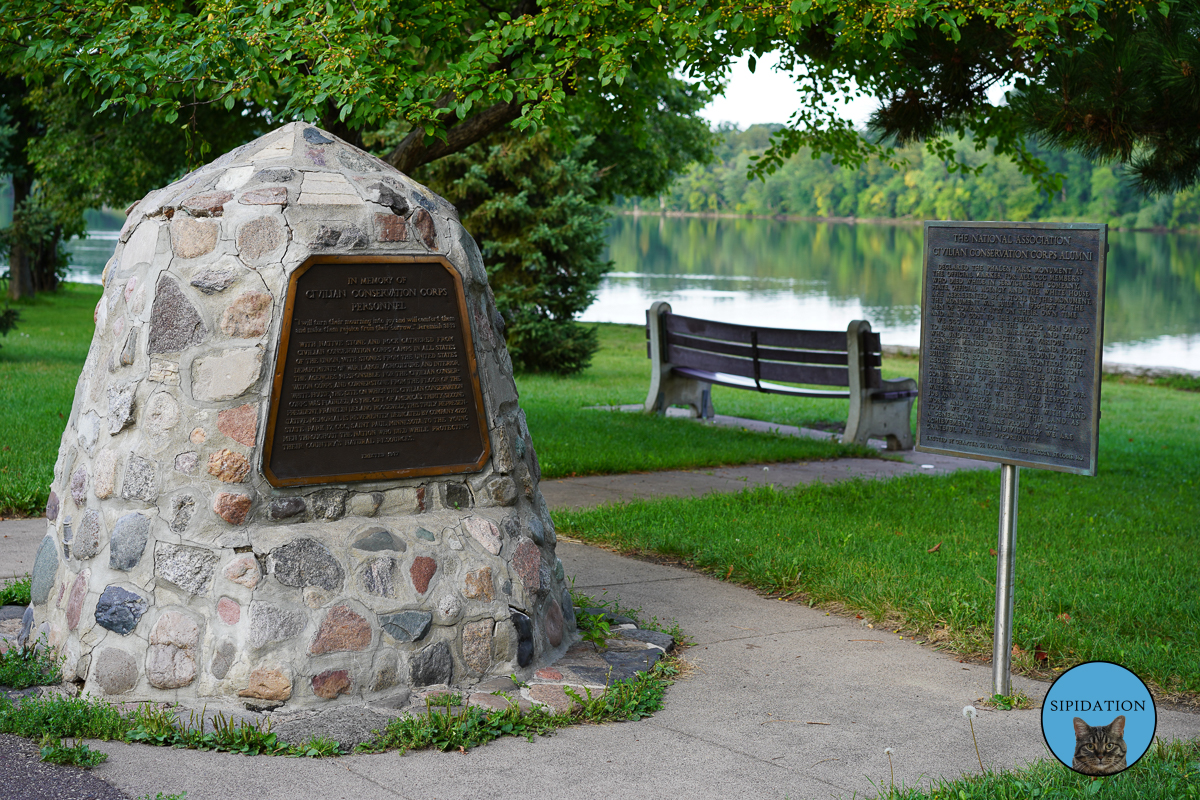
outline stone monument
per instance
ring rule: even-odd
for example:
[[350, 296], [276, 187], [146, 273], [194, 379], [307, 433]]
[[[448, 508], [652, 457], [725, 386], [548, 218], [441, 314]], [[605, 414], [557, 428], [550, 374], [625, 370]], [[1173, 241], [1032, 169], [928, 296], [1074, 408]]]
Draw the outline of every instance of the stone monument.
[[96, 329], [60, 448], [47, 510], [48, 530], [36, 557], [27, 627], [64, 655], [64, 675], [88, 693], [127, 700], [231, 699], [265, 708], [386, 699], [429, 684], [469, 685], [495, 675], [525, 674], [559, 656], [574, 639], [574, 620], [550, 517], [538, 487], [539, 467], [517, 395], [499, 317], [479, 251], [451, 205], [385, 163], [310, 125], [294, 122], [227, 154], [132, 206], [104, 278], [104, 294], [95, 311]]

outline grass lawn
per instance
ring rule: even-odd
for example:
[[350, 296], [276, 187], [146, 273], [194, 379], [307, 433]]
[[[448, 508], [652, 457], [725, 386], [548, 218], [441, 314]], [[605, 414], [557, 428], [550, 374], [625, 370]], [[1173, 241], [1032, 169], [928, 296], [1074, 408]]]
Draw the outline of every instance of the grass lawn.
[[[709, 467], [730, 464], [834, 458], [847, 455], [874, 456], [875, 451], [859, 447], [723, 428], [699, 428], [690, 421], [586, 410], [586, 406], [644, 401], [649, 375], [643, 327], [601, 325], [602, 348], [589, 371], [571, 378], [532, 375], [518, 376], [519, 389], [545, 477]], [[16, 304], [21, 316], [17, 329], [0, 342], [0, 514], [40, 514], [45, 505], [60, 440], [93, 331], [92, 313], [101, 291], [98, 285], [70, 284], [63, 292]], [[835, 422], [846, 419], [845, 401], [806, 401], [783, 403], [768, 396], [717, 389], [716, 407], [723, 412], [792, 420]]]
[[[1099, 473], [1092, 478], [1032, 469], [1022, 470], [1016, 543], [1015, 665], [1027, 672], [1045, 674], [1089, 659], [1120, 662], [1169, 693], [1200, 694], [1200, 439], [1200, 393], [1106, 380], [1103, 386]], [[859, 481], [775, 491], [768, 489], [694, 499], [666, 499], [554, 514], [561, 533], [624, 550], [674, 556], [717, 577], [815, 603], [836, 602], [861, 612], [888, 629], [915, 633], [969, 655], [990, 656], [994, 599], [999, 483], [998, 473], [968, 472], [939, 477], [915, 476], [882, 482]]]
[[73, 401], [76, 384], [89, 348], [94, 328], [92, 315], [102, 287], [84, 284], [67, 284], [65, 289], [52, 295], [40, 294], [32, 300], [13, 304], [20, 314], [16, 329], [0, 340], [0, 515], [40, 513], [44, 509], [60, 441]]

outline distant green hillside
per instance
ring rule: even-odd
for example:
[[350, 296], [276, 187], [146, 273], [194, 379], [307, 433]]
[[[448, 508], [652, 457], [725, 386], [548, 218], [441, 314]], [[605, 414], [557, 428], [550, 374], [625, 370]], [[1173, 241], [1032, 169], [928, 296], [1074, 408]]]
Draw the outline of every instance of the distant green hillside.
[[922, 145], [913, 145], [901, 151], [910, 164], [899, 172], [874, 160], [858, 171], [835, 167], [828, 156], [814, 159], [809, 151], [800, 152], [764, 181], [746, 179], [751, 158], [765, 150], [775, 125], [755, 125], [744, 131], [721, 129], [713, 163], [693, 166], [660, 198], [627, 199], [619, 206], [623, 209], [657, 210], [813, 217], [833, 217], [1106, 222], [1120, 228], [1200, 228], [1200, 189], [1194, 188], [1173, 195], [1145, 198], [1129, 185], [1120, 166], [1096, 164], [1076, 154], [1033, 148], [1052, 170], [1066, 175], [1062, 191], [1050, 197], [1038, 192], [1010, 161], [976, 151], [971, 140], [958, 142], [959, 158], [972, 166], [985, 165], [978, 174], [949, 173], [943, 161], [926, 153]]

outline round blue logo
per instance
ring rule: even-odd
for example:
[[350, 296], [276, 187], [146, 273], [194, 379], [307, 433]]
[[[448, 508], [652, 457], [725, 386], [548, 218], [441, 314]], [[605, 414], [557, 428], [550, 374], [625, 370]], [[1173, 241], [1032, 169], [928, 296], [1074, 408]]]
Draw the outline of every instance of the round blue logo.
[[1076, 772], [1094, 776], [1115, 775], [1137, 762], [1148, 749], [1156, 730], [1157, 716], [1153, 698], [1142, 680], [1128, 669], [1110, 662], [1097, 661], [1077, 665], [1058, 677], [1047, 692], [1041, 711], [1042, 732], [1047, 745], [1058, 760]]

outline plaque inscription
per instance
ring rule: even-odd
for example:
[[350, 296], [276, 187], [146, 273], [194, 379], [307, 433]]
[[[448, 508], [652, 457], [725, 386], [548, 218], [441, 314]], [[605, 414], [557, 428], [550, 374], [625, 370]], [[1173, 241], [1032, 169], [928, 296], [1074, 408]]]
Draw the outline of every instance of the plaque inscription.
[[1104, 281], [1108, 226], [1088, 224], [925, 222], [918, 450], [1089, 475], [1095, 475], [1099, 411]]
[[398, 478], [479, 470], [489, 453], [482, 402], [461, 281], [456, 271], [440, 256], [415, 257], [315, 257], [296, 270], [289, 283], [264, 453], [264, 473], [274, 486]]

